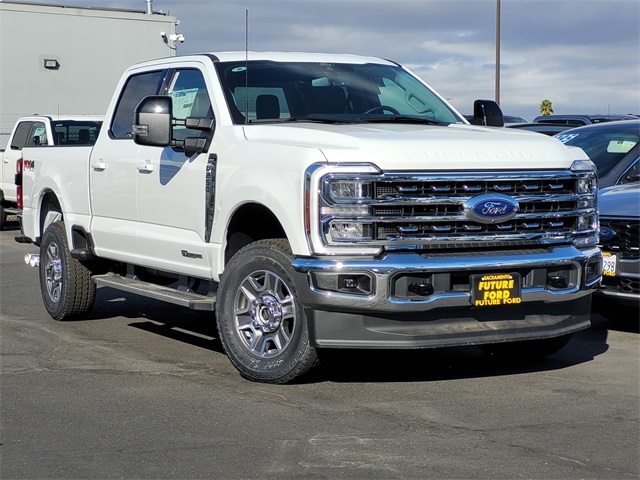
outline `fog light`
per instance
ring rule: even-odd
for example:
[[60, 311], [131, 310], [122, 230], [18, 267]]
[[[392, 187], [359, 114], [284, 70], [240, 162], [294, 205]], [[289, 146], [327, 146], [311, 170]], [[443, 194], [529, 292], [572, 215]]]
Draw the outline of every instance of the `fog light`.
[[360, 240], [371, 239], [371, 225], [367, 224], [352, 222], [335, 222], [331, 224], [330, 230], [331, 238], [334, 240]]
[[554, 288], [560, 289], [564, 289], [568, 288], [567, 276], [560, 274], [553, 275], [548, 275], [547, 280], [548, 285]]
[[310, 272], [310, 279], [312, 288], [323, 291], [336, 292], [354, 295], [368, 295], [372, 294], [374, 282], [372, 277], [367, 274], [339, 274], [327, 272]]
[[357, 280], [353, 278], [343, 278], [342, 281], [342, 288], [351, 289], [353, 289], [357, 287]]

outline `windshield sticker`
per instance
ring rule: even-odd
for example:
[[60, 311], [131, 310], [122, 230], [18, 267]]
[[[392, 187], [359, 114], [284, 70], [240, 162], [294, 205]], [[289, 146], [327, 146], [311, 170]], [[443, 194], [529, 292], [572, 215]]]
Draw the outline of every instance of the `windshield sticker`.
[[607, 149], [607, 153], [627, 153], [639, 142], [630, 140], [614, 140], [609, 142]]
[[190, 116], [195, 97], [198, 91], [197, 87], [192, 89], [188, 89], [171, 92], [171, 96], [173, 101], [173, 113], [176, 118], [186, 118]]

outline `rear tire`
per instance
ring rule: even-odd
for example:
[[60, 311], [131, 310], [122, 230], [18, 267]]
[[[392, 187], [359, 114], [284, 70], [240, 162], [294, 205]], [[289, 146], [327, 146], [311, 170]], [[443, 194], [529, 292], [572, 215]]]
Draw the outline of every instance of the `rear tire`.
[[543, 358], [559, 351], [568, 343], [573, 334], [568, 334], [562, 336], [545, 339], [524, 341], [510, 342], [494, 344], [478, 345], [478, 347], [486, 353], [497, 358], [518, 361], [528, 361]]
[[85, 316], [92, 308], [95, 298], [96, 287], [91, 277], [91, 272], [81, 263], [71, 256], [63, 222], [59, 221], [49, 225], [42, 236], [40, 248], [40, 263], [39, 268], [41, 293], [45, 307], [50, 316], [56, 320], [68, 320]]
[[288, 383], [308, 372], [317, 362], [317, 352], [310, 346], [306, 315], [298, 299], [293, 280], [292, 255], [288, 241], [281, 239], [259, 240], [237, 251], [226, 267], [219, 284], [216, 311], [218, 330], [221, 342], [229, 359], [243, 377], [252, 381], [277, 384]]

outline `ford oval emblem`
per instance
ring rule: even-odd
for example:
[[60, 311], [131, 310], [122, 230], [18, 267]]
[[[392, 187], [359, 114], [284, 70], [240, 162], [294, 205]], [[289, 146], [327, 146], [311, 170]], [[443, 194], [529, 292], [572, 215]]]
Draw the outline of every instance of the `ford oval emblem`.
[[603, 241], [609, 241], [614, 238], [617, 234], [617, 232], [611, 228], [607, 227], [601, 227], [600, 232], [600, 239]]
[[499, 223], [507, 221], [515, 217], [519, 209], [519, 205], [515, 199], [509, 196], [500, 194], [484, 194], [472, 198], [465, 202], [464, 207], [464, 211], [467, 218], [478, 223], [489, 224]]

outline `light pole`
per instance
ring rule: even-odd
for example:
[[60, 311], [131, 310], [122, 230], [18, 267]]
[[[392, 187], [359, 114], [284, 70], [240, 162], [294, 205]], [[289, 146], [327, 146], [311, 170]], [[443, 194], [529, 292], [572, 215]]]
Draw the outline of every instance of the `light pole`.
[[496, 103], [500, 104], [500, 9], [500, 0], [497, 0], [496, 17], [496, 49], [495, 82], [495, 99]]

